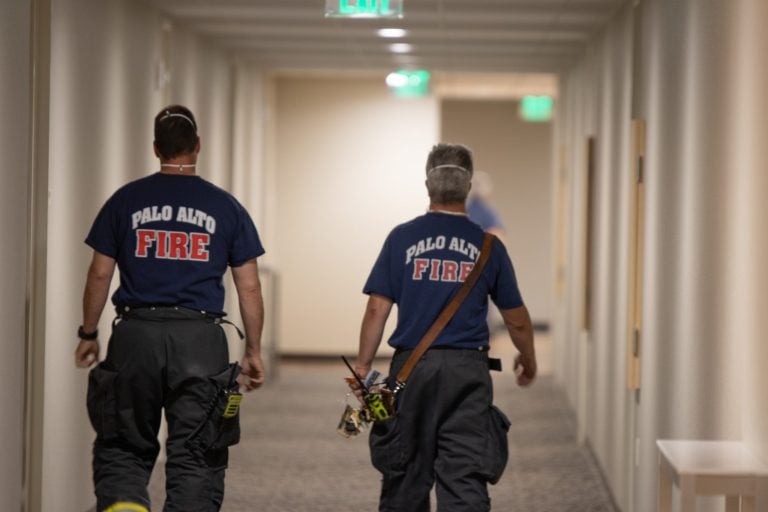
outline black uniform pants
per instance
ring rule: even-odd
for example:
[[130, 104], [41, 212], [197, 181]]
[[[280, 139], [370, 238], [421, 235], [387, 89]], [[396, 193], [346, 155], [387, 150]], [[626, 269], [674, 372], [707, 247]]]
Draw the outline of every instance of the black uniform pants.
[[[506, 461], [506, 430], [510, 426], [505, 417], [492, 407], [492, 384], [489, 372], [487, 352], [472, 350], [431, 349], [417, 364], [405, 388], [399, 393], [396, 417], [374, 423], [369, 439], [372, 463], [383, 475], [379, 510], [383, 512], [426, 512], [430, 511], [429, 492], [436, 485], [437, 511], [442, 512], [481, 512], [491, 510], [486, 483], [497, 481]], [[394, 356], [390, 370], [390, 376], [396, 375], [411, 353], [402, 351]], [[494, 424], [500, 417], [506, 424], [500, 429]]]
[[206, 417], [206, 413], [220, 383], [229, 380], [228, 350], [225, 335], [220, 325], [199, 312], [177, 308], [148, 308], [129, 311], [114, 328], [105, 361], [92, 370], [89, 381], [88, 412], [97, 434], [93, 449], [93, 471], [98, 512], [102, 511], [118, 502], [131, 502], [150, 508], [147, 486], [160, 446], [157, 437], [164, 408], [168, 426], [165, 511], [202, 512], [219, 511], [223, 497], [224, 475], [228, 456], [226, 448], [206, 451], [188, 449], [185, 442]]

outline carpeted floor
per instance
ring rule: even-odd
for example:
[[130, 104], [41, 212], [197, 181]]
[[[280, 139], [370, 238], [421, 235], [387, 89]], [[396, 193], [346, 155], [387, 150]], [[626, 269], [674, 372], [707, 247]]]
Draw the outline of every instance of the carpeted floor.
[[[278, 380], [244, 398], [242, 424], [243, 434], [241, 443], [231, 451], [223, 512], [302, 512], [373, 511], [377, 509], [379, 475], [369, 464], [366, 435], [346, 440], [334, 432], [343, 407], [346, 384], [342, 381], [346, 370], [340, 362], [283, 362]], [[530, 389], [520, 389], [514, 383], [511, 360], [504, 349], [505, 373], [494, 373], [496, 403], [511, 418], [510, 445], [510, 461], [503, 479], [490, 489], [494, 511], [527, 512], [614, 512], [614, 508], [589, 451], [576, 443], [574, 421], [566, 405], [565, 398], [546, 371]], [[163, 500], [162, 464], [158, 464], [151, 486], [154, 510], [159, 511]], [[380, 363], [380, 371], [386, 370], [385, 363]]]

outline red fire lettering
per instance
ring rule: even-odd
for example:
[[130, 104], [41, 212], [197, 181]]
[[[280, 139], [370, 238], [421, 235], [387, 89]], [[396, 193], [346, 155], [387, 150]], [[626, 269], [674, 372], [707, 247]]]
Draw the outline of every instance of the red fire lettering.
[[167, 253], [167, 238], [168, 232], [160, 229], [157, 233], [157, 247], [155, 257], [164, 259], [168, 258]]
[[187, 245], [188, 239], [187, 233], [181, 232], [173, 232], [169, 232], [169, 242], [168, 257], [171, 259], [181, 259], [185, 260], [188, 259]]
[[190, 233], [160, 230], [138, 229], [136, 233], [136, 246], [135, 257], [148, 258], [150, 247], [155, 246], [155, 257], [159, 259], [168, 259], [202, 261], [209, 261], [210, 256], [208, 248], [211, 240], [210, 235], [206, 233]]
[[460, 270], [459, 281], [464, 282], [474, 266], [474, 262], [461, 262], [460, 266]]
[[136, 239], [136, 249], [135, 256], [141, 258], [146, 258], [148, 254], [148, 249], [156, 238], [156, 230], [138, 229], [136, 232], [137, 241]]
[[457, 281], [458, 263], [454, 261], [450, 260], [443, 260], [443, 269], [441, 279], [441, 281], [448, 282], [453, 282]]
[[200, 261], [209, 261], [209, 254], [207, 247], [210, 242], [210, 235], [206, 233], [190, 233], [190, 259]]
[[431, 266], [429, 279], [432, 281], [439, 281], [439, 275], [441, 260], [437, 259], [431, 259]]
[[429, 260], [425, 258], [414, 258], [414, 267], [413, 280], [421, 280], [423, 275], [427, 268], [429, 264]]

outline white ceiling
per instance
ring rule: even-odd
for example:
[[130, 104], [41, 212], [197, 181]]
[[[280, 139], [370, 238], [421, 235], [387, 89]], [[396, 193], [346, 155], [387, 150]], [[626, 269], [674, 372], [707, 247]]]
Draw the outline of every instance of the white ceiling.
[[[228, 49], [239, 59], [277, 70], [324, 70], [389, 70], [399, 68], [421, 68], [444, 73], [552, 73], [560, 71], [581, 53], [589, 39], [603, 27], [625, 0], [404, 0], [404, 18], [397, 20], [324, 18], [325, 0], [146, 0], [166, 13], [171, 20], [205, 36], [219, 46]], [[408, 35], [400, 39], [383, 39], [377, 35], [376, 28], [399, 27], [408, 30]], [[412, 44], [412, 52], [405, 54], [393, 54], [389, 47], [394, 41]]]

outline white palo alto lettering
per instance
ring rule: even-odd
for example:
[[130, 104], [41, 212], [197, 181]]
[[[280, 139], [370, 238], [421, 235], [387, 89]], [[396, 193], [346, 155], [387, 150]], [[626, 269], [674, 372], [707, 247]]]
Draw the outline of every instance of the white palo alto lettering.
[[140, 225], [150, 222], [167, 221], [171, 220], [173, 216], [173, 211], [172, 207], [168, 205], [161, 206], [149, 206], [136, 211], [131, 215], [132, 225], [132, 229], [136, 229]]
[[472, 243], [458, 237], [451, 237], [450, 241], [447, 240], [446, 236], [441, 235], [434, 237], [427, 237], [420, 240], [407, 248], [405, 252], [405, 265], [410, 264], [412, 259], [430, 251], [446, 249], [464, 255], [475, 261], [479, 253], [479, 249]]
[[135, 256], [139, 258], [146, 258], [150, 257], [150, 249], [154, 247], [154, 252], [151, 256], [158, 259], [201, 261], [209, 261], [208, 245], [210, 244], [210, 237], [209, 233], [171, 231], [146, 229], [137, 229], [136, 234], [136, 247]]
[[209, 234], [214, 234], [216, 230], [216, 221], [214, 217], [201, 210], [190, 207], [180, 206], [177, 210], [175, 216], [173, 207], [168, 205], [162, 206], [148, 206], [136, 211], [131, 214], [131, 219], [132, 229], [136, 229], [141, 225], [152, 222], [167, 221], [175, 220], [176, 222], [189, 224], [204, 228]]

